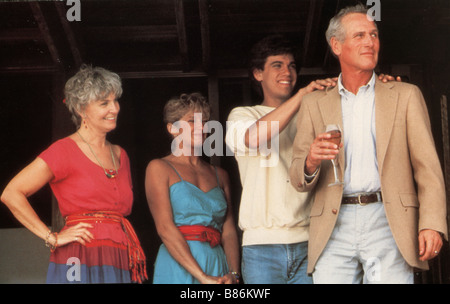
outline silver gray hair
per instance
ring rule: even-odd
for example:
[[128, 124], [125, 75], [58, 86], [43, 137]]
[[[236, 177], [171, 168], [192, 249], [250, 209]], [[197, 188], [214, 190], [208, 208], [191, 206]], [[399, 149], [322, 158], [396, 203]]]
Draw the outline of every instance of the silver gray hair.
[[65, 103], [72, 116], [72, 120], [78, 128], [80, 126], [82, 118], [79, 113], [84, 111], [87, 105], [94, 101], [107, 98], [110, 94], [114, 94], [116, 98], [120, 98], [123, 92], [121, 80], [118, 74], [115, 73], [100, 67], [91, 67], [93, 66], [83, 64], [78, 72], [66, 82], [65, 89]]
[[345, 40], [346, 34], [344, 27], [342, 25], [342, 19], [346, 16], [353, 13], [359, 13], [367, 15], [368, 10], [363, 4], [359, 3], [359, 4], [342, 9], [330, 20], [328, 28], [326, 32], [326, 38], [329, 45], [331, 46], [330, 42], [332, 37], [336, 37], [337, 40], [341, 42]]

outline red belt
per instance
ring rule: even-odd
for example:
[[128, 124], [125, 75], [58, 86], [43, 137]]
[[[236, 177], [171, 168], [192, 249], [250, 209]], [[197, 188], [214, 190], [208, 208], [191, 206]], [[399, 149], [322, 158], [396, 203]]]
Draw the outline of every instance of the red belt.
[[107, 211], [97, 211], [93, 212], [89, 212], [80, 214], [66, 216], [66, 225], [70, 224], [70, 226], [80, 222], [98, 221], [99, 219], [103, 222], [120, 223], [127, 239], [128, 254], [129, 260], [129, 265], [132, 277], [132, 281], [140, 283], [145, 279], [148, 279], [146, 268], [146, 258], [136, 234], [130, 222], [120, 213]]
[[209, 242], [211, 247], [217, 246], [221, 241], [221, 233], [217, 229], [210, 227], [198, 225], [193, 225], [191, 226], [179, 226], [178, 228], [183, 235], [186, 240], [189, 240], [205, 242]]

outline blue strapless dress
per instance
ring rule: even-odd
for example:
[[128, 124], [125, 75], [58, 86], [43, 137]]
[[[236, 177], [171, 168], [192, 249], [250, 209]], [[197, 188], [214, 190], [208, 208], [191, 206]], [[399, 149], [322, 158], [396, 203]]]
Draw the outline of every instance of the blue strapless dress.
[[[209, 226], [221, 231], [226, 214], [227, 208], [227, 203], [222, 189], [217, 186], [206, 193], [193, 184], [183, 180], [179, 173], [173, 168], [180, 178], [180, 181], [170, 186], [170, 199], [173, 212], [174, 221], [176, 226], [195, 225]], [[153, 281], [154, 284], [200, 284], [197, 280], [176, 261], [172, 257], [163, 243], [159, 249], [155, 263]], [[229, 272], [224, 251], [220, 244], [212, 248], [208, 242], [194, 241], [187, 241], [190, 248], [191, 253], [205, 273], [212, 276], [222, 276]]]

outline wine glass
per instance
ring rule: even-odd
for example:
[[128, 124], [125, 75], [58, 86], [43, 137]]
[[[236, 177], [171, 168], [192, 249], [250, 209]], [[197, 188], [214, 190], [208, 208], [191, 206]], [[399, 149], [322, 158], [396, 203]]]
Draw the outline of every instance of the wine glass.
[[[339, 146], [341, 142], [341, 133], [342, 133], [340, 128], [339, 125], [334, 124], [330, 124], [326, 126], [326, 131], [324, 132], [331, 134], [331, 138], [330, 138], [326, 140], [335, 144], [339, 147]], [[339, 178], [337, 174], [336, 162], [337, 154], [335, 159], [331, 159], [331, 161], [333, 165], [335, 181], [332, 183], [327, 186], [329, 186], [342, 185], [343, 183]]]

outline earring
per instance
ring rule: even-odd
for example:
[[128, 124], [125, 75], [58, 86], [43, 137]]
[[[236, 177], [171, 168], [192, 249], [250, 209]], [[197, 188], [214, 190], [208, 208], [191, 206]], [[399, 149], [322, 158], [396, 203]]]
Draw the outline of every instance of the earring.
[[88, 127], [86, 121], [86, 120], [83, 119], [83, 124], [86, 130]]

